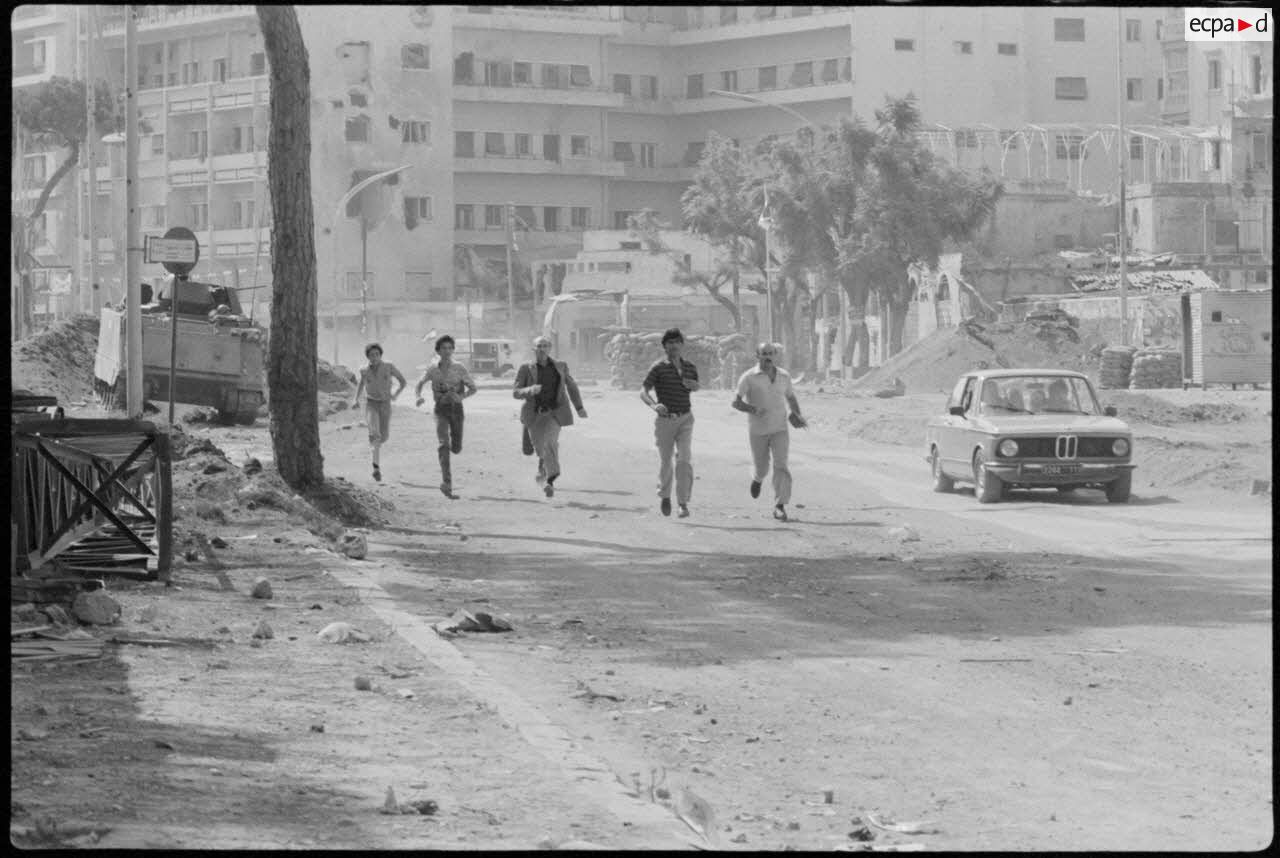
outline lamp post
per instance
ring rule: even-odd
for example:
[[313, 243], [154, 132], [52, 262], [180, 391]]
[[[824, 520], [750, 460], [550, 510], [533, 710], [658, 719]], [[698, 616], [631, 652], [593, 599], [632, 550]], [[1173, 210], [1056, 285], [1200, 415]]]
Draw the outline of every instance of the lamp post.
[[[395, 168], [367, 177], [348, 190], [336, 203], [331, 221], [330, 234], [333, 240], [332, 262], [334, 279], [334, 293], [332, 313], [333, 331], [333, 363], [337, 365], [339, 344], [338, 327], [338, 312], [339, 292], [337, 226], [338, 220], [346, 204], [367, 187], [381, 180], [409, 169], [413, 165], [402, 165]], [[362, 238], [367, 227], [362, 211]], [[362, 283], [362, 302], [364, 289]]]
[[1117, 7], [1117, 94], [1119, 177], [1118, 232], [1120, 304], [1122, 345], [1129, 345], [1129, 331], [1127, 297], [1126, 186], [1126, 164], [1128, 157], [1128, 148], [1125, 129], [1125, 102], [1127, 95], [1123, 74], [1123, 50], [1126, 38], [1122, 8]]

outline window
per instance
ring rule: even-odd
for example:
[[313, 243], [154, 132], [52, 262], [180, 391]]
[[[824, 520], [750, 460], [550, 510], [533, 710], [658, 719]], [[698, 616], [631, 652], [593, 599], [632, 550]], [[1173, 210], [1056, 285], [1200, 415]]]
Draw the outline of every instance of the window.
[[44, 72], [47, 60], [46, 42], [43, 40], [38, 40], [29, 43], [31, 50], [31, 61], [30, 70], [34, 73]]
[[454, 135], [455, 139], [454, 150], [455, 157], [474, 157], [474, 133], [470, 131], [456, 131]]
[[894, 51], [909, 52], [915, 50], [915, 42], [911, 39], [894, 39]]
[[1267, 169], [1271, 147], [1270, 140], [1265, 132], [1253, 132], [1251, 136], [1251, 146], [1250, 169]]
[[658, 77], [655, 75], [644, 75], [640, 77], [640, 95], [645, 98], [650, 99], [658, 99]]
[[516, 220], [515, 226], [524, 230], [533, 230], [538, 228], [533, 206], [516, 206], [515, 216]]
[[656, 167], [656, 145], [652, 143], [641, 143], [638, 148], [639, 152], [639, 166], [651, 168]]
[[1154, 37], [1156, 41], [1161, 41], [1163, 38], [1163, 22], [1157, 18], [1154, 23]]
[[504, 62], [484, 62], [484, 84], [490, 86], [512, 86], [512, 65]]
[[1211, 90], [1221, 90], [1221, 65], [1220, 60], [1212, 59], [1208, 63], [1208, 88]]
[[613, 74], [613, 92], [628, 95], [632, 95], [631, 76], [626, 74]]
[[954, 48], [957, 54], [973, 54], [973, 43], [970, 41], [954, 41]]
[[484, 209], [485, 217], [485, 228], [500, 228], [504, 226], [504, 206], [498, 205], [485, 205]]
[[428, 301], [449, 301], [453, 299], [447, 289], [437, 288], [434, 283], [433, 273], [429, 271], [405, 271], [404, 276], [404, 296], [407, 300]]
[[514, 135], [514, 153], [518, 156], [531, 156], [531, 135], [518, 133]]
[[624, 230], [629, 228], [628, 219], [636, 212], [625, 210], [614, 211], [614, 221], [613, 228], [616, 230]]
[[1221, 140], [1210, 140], [1208, 145], [1209, 153], [1207, 168], [1213, 170], [1220, 170], [1222, 165], [1221, 155], [1222, 151]]
[[758, 90], [772, 90], [776, 88], [777, 84], [777, 66], [767, 66], [758, 68]]
[[559, 147], [560, 139], [558, 135], [543, 135], [543, 155], [544, 159], [557, 162], [560, 160]]
[[839, 59], [827, 59], [822, 62], [821, 77], [822, 82], [829, 83], [837, 81], [839, 76]]
[[246, 228], [254, 226], [254, 200], [250, 199], [238, 199], [233, 201], [231, 228]]
[[485, 155], [505, 155], [505, 137], [503, 133], [499, 132], [486, 132], [484, 135], [484, 151]]
[[721, 6], [719, 14], [720, 25], [726, 25], [736, 23], [738, 19], [737, 14], [737, 8], [732, 6]]
[[1085, 42], [1085, 22], [1083, 18], [1054, 18], [1054, 35], [1055, 41], [1072, 42]]
[[426, 121], [410, 120], [402, 121], [402, 142], [407, 143], [426, 144], [430, 144], [430, 123]]
[[558, 215], [559, 211], [558, 207], [544, 207], [543, 212], [543, 230], [550, 232], [557, 231], [559, 220]]
[[686, 98], [703, 98], [703, 77], [700, 73], [687, 76], [686, 93]]
[[371, 133], [371, 124], [368, 117], [363, 115], [347, 119], [345, 125], [345, 139], [350, 142], [369, 142]]
[[571, 156], [585, 157], [589, 155], [589, 138], [584, 135], [571, 135], [570, 140], [570, 152]]
[[216, 82], [225, 82], [227, 78], [227, 61], [224, 57], [212, 60], [212, 80]]
[[813, 62], [799, 62], [794, 65], [790, 83], [792, 87], [810, 86], [814, 84]]
[[542, 86], [549, 88], [565, 88], [562, 83], [560, 66], [553, 64], [542, 64], [541, 68], [542, 74]]
[[368, 41], [348, 41], [341, 44], [337, 53], [343, 78], [346, 84], [369, 84], [369, 74], [371, 47]]
[[1016, 43], [997, 43], [997, 55], [1016, 56], [1018, 52], [1018, 47]]
[[1056, 135], [1056, 155], [1059, 160], [1080, 160], [1082, 151], [1083, 139], [1083, 135]]
[[358, 89], [353, 89], [348, 91], [348, 99], [351, 106], [356, 107], [368, 107], [368, 101], [367, 94]]
[[194, 130], [189, 132], [188, 137], [188, 146], [187, 157], [202, 158], [207, 157], [207, 131], [203, 130]]
[[461, 204], [455, 206], [455, 229], [465, 229], [469, 230], [474, 228], [474, 213], [472, 205]]
[[153, 155], [164, 155], [165, 151], [165, 134], [153, 134], [151, 137], [151, 151]]
[[1161, 78], [1157, 78], [1157, 100], [1164, 100], [1164, 80], [1161, 76]]
[[1057, 77], [1055, 81], [1055, 99], [1060, 100], [1085, 100], [1087, 96], [1086, 78], [1082, 77]]
[[432, 196], [404, 196], [403, 201], [406, 225], [413, 229], [413, 224], [419, 221], [429, 221], [433, 220]]
[[687, 146], [683, 162], [684, 166], [695, 166], [701, 159], [705, 146], [705, 142], [690, 142]]
[[1141, 101], [1143, 98], [1143, 80], [1140, 78], [1128, 78], [1126, 81], [1126, 97], [1128, 101]]
[[242, 153], [254, 151], [255, 135], [253, 125], [246, 125], [232, 127], [232, 151], [238, 153]]
[[584, 65], [570, 65], [570, 83], [574, 86], [587, 87], [592, 85], [589, 67]]
[[250, 54], [249, 63], [249, 68], [250, 74], [255, 76], [265, 74], [266, 68], [265, 53], [259, 52]]
[[615, 141], [613, 144], [613, 160], [624, 162], [634, 162], [635, 156], [632, 143]]
[[1253, 94], [1261, 94], [1263, 90], [1262, 63], [1262, 59], [1260, 55], [1255, 54], [1250, 57], [1249, 63], [1250, 71], [1250, 89]]
[[1141, 41], [1141, 21], [1137, 19], [1126, 19], [1125, 24], [1125, 38], [1127, 42], [1137, 42]]
[[23, 160], [23, 173], [25, 181], [29, 183], [42, 185], [47, 179], [47, 166], [45, 154], [27, 155]]
[[589, 209], [585, 207], [573, 207], [571, 210], [571, 227], [575, 229], [585, 229], [589, 228]]
[[736, 70], [721, 71], [721, 82], [720, 89], [729, 92], [738, 92], [738, 74]]
[[1002, 151], [1012, 151], [1017, 149], [1018, 139], [1016, 132], [1009, 130], [1001, 130], [998, 133]]
[[959, 130], [954, 133], [954, 140], [957, 148], [978, 148], [978, 139], [977, 132], [973, 130]]
[[513, 79], [515, 84], [522, 85], [528, 85], [532, 83], [532, 64], [528, 62], [515, 62], [513, 65]]
[[181, 72], [181, 80], [183, 85], [193, 84], [201, 82], [200, 73], [200, 65], [198, 61], [191, 61], [193, 62], [184, 63], [180, 66]]
[[1129, 137], [1129, 158], [1132, 160], [1142, 160], [1144, 149], [1144, 141], [1142, 136], [1134, 135]]
[[430, 66], [429, 57], [429, 46], [421, 43], [408, 43], [401, 46], [401, 65], [403, 69], [428, 70]]
[[196, 203], [187, 205], [187, 225], [190, 229], [197, 230], [201, 230], [208, 229], [209, 224], [208, 217], [208, 203]]
[[[164, 228], [166, 225], [166, 206], [162, 205], [148, 205], [142, 207], [142, 228]], [[252, 225], [252, 217], [246, 223], [246, 225]]]

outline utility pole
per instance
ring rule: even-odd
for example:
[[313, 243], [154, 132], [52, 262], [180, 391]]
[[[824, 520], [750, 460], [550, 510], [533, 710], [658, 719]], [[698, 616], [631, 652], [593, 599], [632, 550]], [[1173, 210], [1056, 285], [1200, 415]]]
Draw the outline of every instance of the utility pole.
[[512, 251], [516, 216], [514, 203], [507, 202], [507, 227], [506, 258], [508, 297], [509, 323], [512, 340], [517, 339], [514, 296], [514, 277]]
[[[127, 412], [130, 418], [139, 419], [143, 416], [143, 365], [139, 252], [140, 214], [137, 203], [138, 179], [138, 123], [136, 89], [137, 51], [136, 6], [126, 6], [125, 72], [126, 109], [125, 114], [125, 141], [126, 175], [125, 182], [126, 232], [124, 245], [125, 257], [126, 335], [127, 378], [126, 391]], [[176, 313], [176, 294], [173, 307]]]
[[1127, 95], [1123, 73], [1123, 50], [1127, 36], [1124, 27], [1123, 10], [1117, 6], [1117, 106], [1119, 139], [1117, 148], [1119, 156], [1119, 202], [1117, 243], [1119, 251], [1119, 274], [1121, 326], [1122, 332], [1121, 341], [1122, 345], [1129, 345], [1129, 333], [1127, 295], [1127, 270], [1126, 257], [1127, 253], [1126, 230], [1126, 164], [1128, 157], [1128, 143], [1125, 130], [1125, 102]]
[[89, 238], [88, 277], [91, 310], [96, 319], [100, 314], [102, 297], [98, 282], [97, 261], [97, 241], [95, 217], [97, 190], [96, 158], [98, 137], [95, 119], [96, 111], [96, 91], [94, 73], [94, 34], [97, 22], [96, 6], [89, 3], [86, 7], [86, 42], [85, 71], [88, 133], [86, 144], [88, 163], [88, 189], [86, 211], [86, 227]]

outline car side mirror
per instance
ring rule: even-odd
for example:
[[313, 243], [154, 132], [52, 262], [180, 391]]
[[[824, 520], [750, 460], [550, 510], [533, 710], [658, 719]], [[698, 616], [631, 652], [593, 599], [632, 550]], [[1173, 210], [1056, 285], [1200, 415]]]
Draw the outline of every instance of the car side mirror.
[[948, 408], [949, 414], [956, 416], [963, 416], [965, 412], [963, 406], [955, 405]]
[[1115, 406], [1107, 405], [1104, 409], [1104, 414], [1107, 416], [1113, 417], [1117, 415], [1117, 410]]

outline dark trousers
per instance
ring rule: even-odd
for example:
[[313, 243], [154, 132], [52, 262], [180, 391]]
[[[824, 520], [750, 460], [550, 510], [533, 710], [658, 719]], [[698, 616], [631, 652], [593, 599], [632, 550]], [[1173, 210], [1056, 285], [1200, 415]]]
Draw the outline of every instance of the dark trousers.
[[438, 455], [443, 483], [452, 485], [450, 457], [451, 453], [459, 455], [462, 451], [464, 412], [460, 402], [437, 406], [434, 412], [435, 416], [438, 442]]

